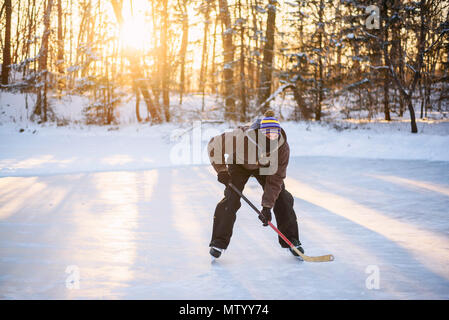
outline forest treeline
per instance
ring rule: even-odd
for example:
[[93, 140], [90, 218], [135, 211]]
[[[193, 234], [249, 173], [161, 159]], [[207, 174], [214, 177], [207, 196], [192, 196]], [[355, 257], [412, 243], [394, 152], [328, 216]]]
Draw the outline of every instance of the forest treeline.
[[[17, 90], [37, 94], [31, 118], [37, 122], [52, 120], [51, 100], [65, 95], [80, 94], [89, 96], [92, 102], [86, 110], [91, 122], [109, 124], [114, 122], [114, 110], [127, 95], [135, 95], [137, 121], [154, 123], [169, 122], [174, 108], [183, 103], [190, 93], [203, 95], [202, 110], [205, 96], [213, 95], [219, 98], [227, 120], [245, 121], [267, 109], [278, 94], [290, 93], [297, 105], [293, 116], [294, 120], [307, 119], [321, 120], [334, 100], [341, 97], [345, 102], [339, 111], [349, 117], [351, 111], [358, 111], [370, 118], [381, 113], [386, 121], [394, 116], [410, 116], [411, 132], [417, 132], [416, 117], [426, 118], [428, 114], [449, 112], [449, 2], [440, 0], [403, 1], [399, 0], [181, 0], [4, 0], [0, 10], [1, 85], [3, 90]], [[139, 103], [146, 105], [147, 114], [141, 114]], [[144, 19], [142, 24], [135, 23], [139, 15]]]

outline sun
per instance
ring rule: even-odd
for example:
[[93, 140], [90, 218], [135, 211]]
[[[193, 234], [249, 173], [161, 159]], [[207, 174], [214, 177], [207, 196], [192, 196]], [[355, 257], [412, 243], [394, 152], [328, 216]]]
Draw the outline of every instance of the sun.
[[145, 27], [149, 27], [145, 25], [145, 24], [135, 20], [128, 20], [123, 23], [121, 28], [120, 35], [120, 42], [124, 48], [132, 49], [143, 50], [145, 46], [145, 41], [149, 41], [145, 38], [149, 35], [145, 31]]
[[[143, 50], [147, 45], [150, 40], [150, 24], [146, 22], [145, 17], [145, 8], [134, 7], [134, 9], [126, 5], [123, 9], [123, 22], [120, 31], [120, 42], [125, 49], [134, 50]], [[136, 5], [142, 2], [135, 2]]]

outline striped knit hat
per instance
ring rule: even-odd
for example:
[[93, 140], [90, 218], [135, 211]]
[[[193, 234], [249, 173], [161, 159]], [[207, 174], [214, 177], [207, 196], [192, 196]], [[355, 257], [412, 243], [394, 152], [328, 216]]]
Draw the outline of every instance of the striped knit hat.
[[280, 135], [281, 127], [279, 121], [274, 116], [274, 112], [271, 110], [269, 110], [265, 112], [264, 117], [261, 121], [260, 124], [260, 129], [265, 133], [276, 132]]

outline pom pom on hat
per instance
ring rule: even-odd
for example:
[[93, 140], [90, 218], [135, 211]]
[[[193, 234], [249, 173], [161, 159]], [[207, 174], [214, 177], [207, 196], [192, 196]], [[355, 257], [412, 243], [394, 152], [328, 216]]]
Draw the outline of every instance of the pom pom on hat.
[[274, 111], [272, 110], [268, 110], [264, 113], [264, 117], [274, 117], [275, 115]]
[[260, 129], [264, 132], [276, 132], [280, 134], [281, 127], [279, 122], [277, 118], [274, 117], [275, 113], [271, 110], [267, 110], [264, 115], [264, 118], [261, 120], [260, 125]]

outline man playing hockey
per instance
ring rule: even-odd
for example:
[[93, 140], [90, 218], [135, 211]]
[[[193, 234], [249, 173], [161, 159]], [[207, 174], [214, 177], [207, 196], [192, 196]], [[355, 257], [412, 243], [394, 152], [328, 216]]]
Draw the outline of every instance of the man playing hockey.
[[[278, 228], [300, 252], [305, 253], [299, 240], [297, 219], [293, 207], [294, 201], [293, 197], [285, 188], [283, 180], [286, 176], [286, 172], [290, 152], [286, 134], [275, 117], [273, 112], [269, 110], [264, 114], [264, 118], [256, 121], [253, 125], [239, 127], [231, 132], [226, 132], [211, 139], [208, 145], [208, 152], [211, 163], [217, 173], [218, 181], [225, 185], [224, 198], [217, 204], [214, 215], [212, 238], [210, 244], [210, 254], [217, 259], [228, 246], [232, 235], [234, 223], [236, 219], [236, 213], [241, 206], [240, 197], [229, 185], [230, 182], [241, 192], [250, 177], [255, 177], [264, 190], [261, 203], [262, 209], [259, 218], [265, 227], [272, 218], [271, 210], [273, 210]], [[281, 247], [288, 248], [296, 256], [298, 255], [279, 237]]]

